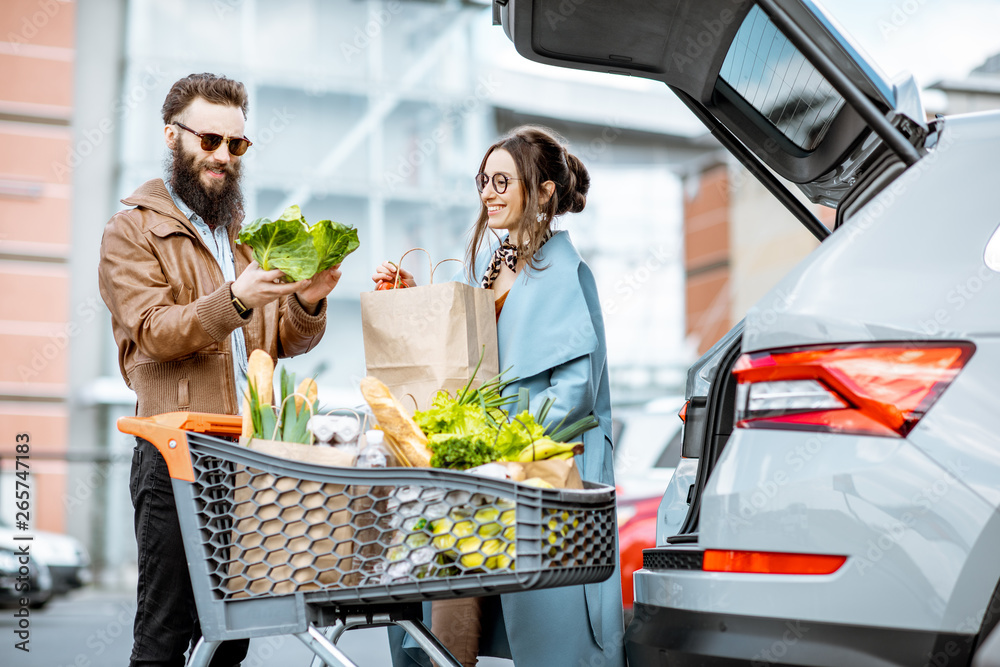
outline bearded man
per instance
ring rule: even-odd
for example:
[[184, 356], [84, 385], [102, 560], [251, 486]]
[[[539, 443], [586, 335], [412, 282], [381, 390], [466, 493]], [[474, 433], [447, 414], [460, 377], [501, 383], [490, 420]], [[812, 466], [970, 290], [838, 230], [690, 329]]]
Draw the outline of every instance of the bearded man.
[[[170, 151], [166, 164], [166, 178], [147, 181], [121, 203], [131, 207], [114, 215], [104, 230], [99, 267], [100, 292], [111, 314], [121, 373], [137, 396], [136, 415], [147, 416], [174, 411], [238, 414], [246, 383], [247, 351], [260, 348], [275, 358], [306, 353], [320, 341], [326, 326], [326, 297], [340, 279], [339, 265], [301, 282], [286, 283], [280, 270], [265, 271], [253, 260], [249, 247], [235, 243], [243, 217], [240, 158], [253, 143], [243, 135], [249, 100], [243, 83], [210, 74], [193, 74], [174, 83], [162, 106], [165, 142]], [[131, 667], [182, 667], [186, 650], [201, 636], [169, 477], [162, 457], [152, 444], [137, 437], [130, 477], [139, 571]], [[211, 662], [212, 667], [238, 666], [246, 654], [247, 641], [222, 643]]]

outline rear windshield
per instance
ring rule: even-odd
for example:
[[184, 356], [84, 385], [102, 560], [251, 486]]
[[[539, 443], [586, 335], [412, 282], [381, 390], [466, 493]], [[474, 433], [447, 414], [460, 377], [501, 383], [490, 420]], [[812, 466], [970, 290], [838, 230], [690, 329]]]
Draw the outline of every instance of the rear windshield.
[[811, 151], [818, 145], [836, 116], [844, 104], [844, 100], [823, 77], [777, 28], [763, 10], [755, 5], [746, 17], [730, 47], [720, 72], [720, 78], [786, 138], [803, 150]]

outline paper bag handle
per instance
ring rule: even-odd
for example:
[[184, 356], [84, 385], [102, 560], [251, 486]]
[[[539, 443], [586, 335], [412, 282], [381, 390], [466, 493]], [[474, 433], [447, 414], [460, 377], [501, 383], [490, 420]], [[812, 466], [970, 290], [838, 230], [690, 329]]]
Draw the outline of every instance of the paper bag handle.
[[463, 264], [462, 260], [455, 258], [448, 258], [440, 261], [436, 264], [433, 264], [429, 251], [421, 247], [415, 247], [404, 252], [396, 266], [396, 273], [393, 283], [394, 287], [398, 285], [400, 281], [399, 277], [399, 273], [403, 259], [411, 252], [417, 250], [422, 251], [427, 255], [429, 270], [429, 276], [430, 284], [433, 284], [433, 276], [439, 265], [448, 261], [457, 261]]
[[[299, 398], [303, 399], [303, 404], [309, 411], [311, 417], [314, 414], [312, 406], [309, 402], [307, 396], [298, 392], [294, 392], [287, 396], [282, 400], [277, 412], [275, 422], [275, 427], [272, 434], [271, 440], [277, 441], [279, 431], [283, 425], [285, 403], [290, 399]], [[310, 431], [309, 444], [313, 444], [314, 437]], [[296, 415], [300, 411], [296, 408]]]
[[431, 282], [433, 285], [433, 274], [441, 264], [450, 261], [455, 261], [460, 263], [464, 267], [465, 265], [463, 261], [459, 259], [455, 258], [447, 258], [442, 260], [435, 264], [431, 272]]

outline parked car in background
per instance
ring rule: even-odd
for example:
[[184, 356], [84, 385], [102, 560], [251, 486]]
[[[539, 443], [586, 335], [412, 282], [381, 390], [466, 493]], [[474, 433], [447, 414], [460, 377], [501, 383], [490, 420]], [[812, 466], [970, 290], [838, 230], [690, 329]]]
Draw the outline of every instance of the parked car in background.
[[615, 431], [614, 461], [616, 482], [620, 496], [627, 498], [660, 497], [670, 480], [679, 461], [681, 450], [681, 427], [683, 423], [680, 416], [685, 400], [680, 397], [667, 397], [636, 406], [615, 408], [613, 412]]
[[679, 397], [667, 397], [638, 406], [614, 409], [616, 498], [623, 600], [627, 620], [631, 615], [633, 600], [632, 573], [642, 567], [642, 550], [655, 546], [657, 512], [665, 490], [670, 482], [680, 459], [682, 423], [679, 413], [685, 402]]
[[17, 551], [0, 546], [0, 609], [21, 608], [21, 601], [27, 599], [29, 608], [36, 609], [44, 607], [54, 595], [51, 576], [48, 568], [44, 563], [28, 558], [26, 563], [22, 564]]
[[[522, 56], [552, 65], [650, 78], [666, 84], [733, 154], [822, 244], [755, 305], [689, 372], [683, 454], [698, 464], [688, 512], [676, 531], [667, 532], [672, 520], [658, 520], [657, 548], [645, 550], [643, 568], [634, 574], [636, 619], [625, 633], [631, 667], [774, 665], [821, 667], [968, 666], [1000, 618], [1000, 411], [1000, 228], [995, 197], [1000, 139], [1000, 112], [927, 118], [913, 78], [886, 79], [812, 0], [699, 0], [563, 3], [553, 0], [496, 0], [494, 13]], [[793, 183], [809, 199], [837, 210], [831, 231], [784, 184]], [[676, 507], [680, 491], [670, 485], [660, 509]]]
[[[57, 595], [66, 593], [92, 582], [91, 563], [87, 549], [79, 540], [67, 535], [47, 531], [31, 530], [31, 557], [33, 561], [45, 565], [52, 580], [52, 592]], [[18, 535], [24, 534], [0, 519], [0, 548], [17, 551], [19, 542], [13, 538]]]

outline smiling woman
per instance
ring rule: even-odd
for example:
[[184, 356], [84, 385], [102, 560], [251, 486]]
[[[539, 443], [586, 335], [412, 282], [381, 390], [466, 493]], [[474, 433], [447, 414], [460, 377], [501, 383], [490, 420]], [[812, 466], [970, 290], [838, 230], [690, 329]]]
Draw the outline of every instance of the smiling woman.
[[[467, 282], [493, 290], [496, 302], [499, 365], [514, 379], [503, 389], [504, 396], [516, 396], [522, 388], [529, 392], [532, 414], [543, 401], [554, 400], [546, 426], [574, 422], [590, 415], [599, 425], [583, 434], [584, 451], [576, 460], [584, 480], [614, 485], [610, 391], [603, 318], [594, 276], [573, 245], [567, 232], [553, 229], [554, 218], [584, 209], [591, 178], [586, 168], [549, 129], [525, 125], [515, 129], [488, 148], [474, 179], [480, 196], [480, 208], [468, 249]], [[587, 664], [624, 665], [621, 589], [617, 574], [602, 583], [471, 599], [460, 599], [425, 605], [424, 618], [432, 617], [432, 630], [463, 665], [476, 665], [478, 655], [512, 658], [519, 667]], [[396, 667], [428, 664], [426, 654], [396, 628], [389, 629]], [[372, 276], [375, 282], [395, 280], [397, 266], [385, 261]], [[414, 285], [413, 275], [399, 269], [399, 276], [409, 285]], [[560, 640], [572, 636], [573, 643]]]

